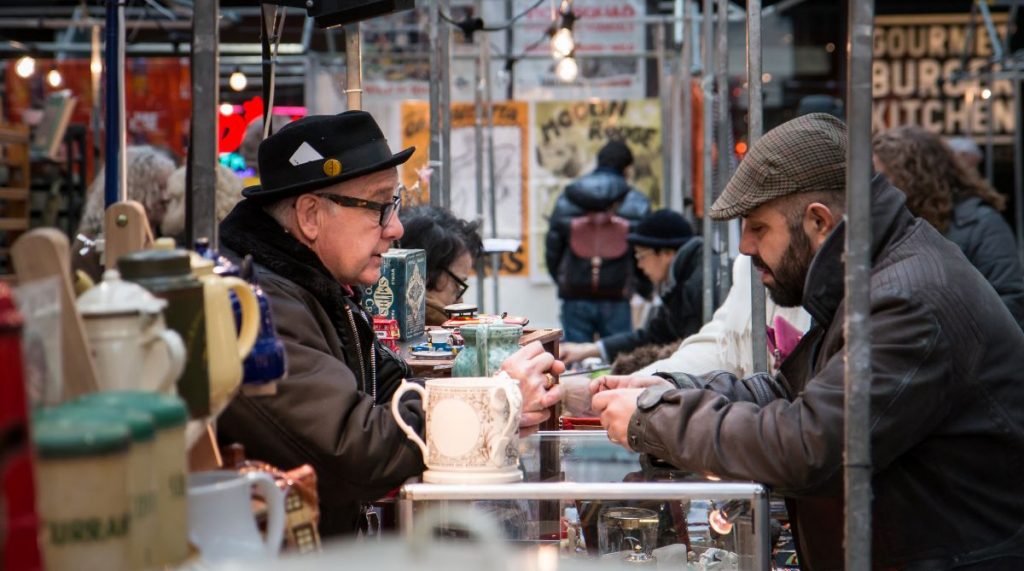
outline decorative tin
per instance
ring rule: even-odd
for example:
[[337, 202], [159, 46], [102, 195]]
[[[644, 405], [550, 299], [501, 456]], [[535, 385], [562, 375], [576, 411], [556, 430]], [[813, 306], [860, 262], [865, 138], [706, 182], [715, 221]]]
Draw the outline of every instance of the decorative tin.
[[420, 249], [391, 249], [382, 256], [381, 276], [375, 284], [364, 289], [363, 306], [373, 316], [382, 316], [399, 321], [400, 340], [408, 340], [423, 334], [425, 325], [426, 257], [425, 251]]

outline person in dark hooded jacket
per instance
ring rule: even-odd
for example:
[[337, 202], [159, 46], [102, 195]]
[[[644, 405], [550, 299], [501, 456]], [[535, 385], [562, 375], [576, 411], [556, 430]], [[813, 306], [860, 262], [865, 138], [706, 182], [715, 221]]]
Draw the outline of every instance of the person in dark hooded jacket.
[[650, 203], [645, 195], [631, 186], [627, 180], [627, 172], [633, 162], [633, 154], [624, 142], [613, 140], [602, 147], [597, 156], [597, 168], [568, 185], [556, 202], [546, 239], [546, 261], [549, 273], [558, 286], [559, 296], [563, 301], [561, 315], [565, 342], [590, 342], [597, 336], [605, 337], [618, 333], [629, 332], [632, 328], [629, 300], [633, 293], [649, 291], [649, 284], [638, 275], [631, 249], [620, 257], [602, 262], [598, 279], [602, 293], [581, 290], [573, 285], [574, 278], [591, 274], [591, 263], [574, 254], [570, 247], [572, 220], [591, 213], [608, 212], [629, 221], [631, 232], [650, 209]]
[[645, 325], [637, 330], [613, 335], [591, 343], [561, 343], [561, 360], [567, 363], [577, 362], [585, 358], [599, 356], [606, 362], [612, 362], [620, 355], [648, 345], [662, 345], [679, 341], [699, 330], [703, 322], [702, 317], [703, 276], [702, 267], [702, 239], [694, 235], [690, 225], [680, 213], [664, 208], [643, 218], [634, 232], [629, 235], [629, 241], [635, 250], [635, 257], [640, 269], [652, 283], [659, 294], [659, 301]]

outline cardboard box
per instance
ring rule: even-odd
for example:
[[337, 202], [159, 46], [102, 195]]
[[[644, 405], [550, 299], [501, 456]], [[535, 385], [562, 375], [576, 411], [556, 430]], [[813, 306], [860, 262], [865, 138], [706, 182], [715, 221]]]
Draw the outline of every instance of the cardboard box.
[[392, 249], [384, 253], [380, 277], [377, 283], [364, 289], [363, 306], [372, 316], [381, 315], [398, 321], [401, 340], [408, 340], [423, 334], [425, 324], [426, 280], [426, 255], [424, 250], [418, 249]]

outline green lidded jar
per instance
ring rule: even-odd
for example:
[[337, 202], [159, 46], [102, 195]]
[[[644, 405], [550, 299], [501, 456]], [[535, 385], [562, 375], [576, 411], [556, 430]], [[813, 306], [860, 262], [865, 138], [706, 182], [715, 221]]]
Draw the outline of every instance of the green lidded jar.
[[153, 543], [155, 566], [178, 565], [189, 555], [187, 539], [187, 501], [185, 488], [186, 456], [185, 427], [189, 416], [183, 400], [174, 396], [142, 391], [110, 391], [87, 394], [75, 402], [120, 409], [142, 411], [152, 415], [156, 431], [151, 462], [156, 492], [156, 533], [160, 540]]
[[210, 392], [208, 374], [208, 358], [203, 284], [192, 274], [190, 257], [187, 251], [182, 249], [151, 249], [131, 253], [118, 258], [117, 267], [123, 279], [139, 284], [158, 297], [166, 300], [168, 304], [164, 311], [167, 326], [179, 334], [186, 347], [186, 366], [177, 384], [178, 394], [187, 402], [190, 415], [196, 419], [210, 414]]
[[155, 543], [158, 539], [156, 504], [157, 495], [154, 465], [154, 453], [156, 432], [154, 415], [147, 411], [115, 407], [93, 402], [75, 401], [61, 406], [58, 410], [66, 416], [80, 417], [85, 420], [124, 421], [129, 427], [133, 442], [129, 457], [127, 490], [129, 495], [132, 517], [130, 537], [130, 555], [133, 569], [149, 569], [155, 566]]
[[131, 434], [128, 424], [122, 421], [86, 418], [77, 413], [69, 414], [60, 409], [40, 413], [33, 419], [32, 437], [38, 457], [37, 474], [40, 516], [43, 522], [41, 543], [48, 568], [57, 569], [93, 568], [98, 569], [131, 569], [130, 536], [132, 519], [129, 494], [127, 490]]

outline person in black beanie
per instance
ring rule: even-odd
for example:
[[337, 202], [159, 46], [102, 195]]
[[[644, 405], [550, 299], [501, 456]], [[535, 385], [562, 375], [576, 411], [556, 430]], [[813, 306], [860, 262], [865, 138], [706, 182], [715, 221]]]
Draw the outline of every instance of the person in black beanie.
[[703, 275], [702, 270], [702, 239], [694, 235], [690, 225], [680, 213], [667, 209], [662, 209], [649, 214], [641, 220], [635, 231], [629, 234], [628, 239], [633, 248], [639, 268], [654, 285], [659, 295], [657, 304], [644, 327], [633, 331], [616, 334], [591, 343], [562, 343], [561, 348], [561, 359], [567, 363], [577, 362], [585, 358], [599, 356], [606, 362], [612, 362], [620, 355], [648, 345], [663, 345], [678, 341], [698, 331], [702, 324]]
[[646, 196], [627, 181], [634, 157], [625, 142], [612, 140], [599, 150], [596, 170], [570, 183], [558, 198], [549, 222], [545, 255], [548, 271], [558, 287], [558, 296], [562, 300], [561, 319], [565, 342], [587, 342], [632, 330], [632, 321], [629, 300], [635, 291], [645, 295], [649, 292], [649, 284], [639, 276], [626, 236], [650, 210], [650, 204]]

